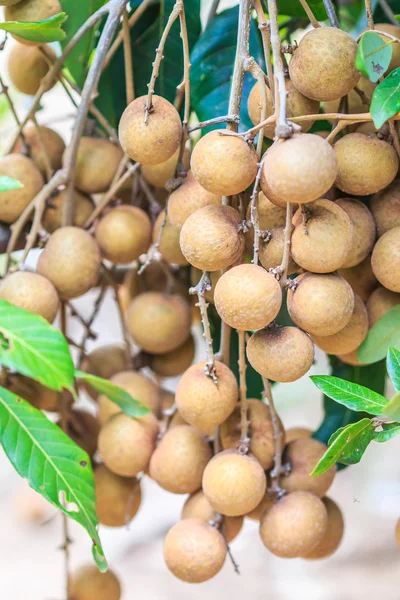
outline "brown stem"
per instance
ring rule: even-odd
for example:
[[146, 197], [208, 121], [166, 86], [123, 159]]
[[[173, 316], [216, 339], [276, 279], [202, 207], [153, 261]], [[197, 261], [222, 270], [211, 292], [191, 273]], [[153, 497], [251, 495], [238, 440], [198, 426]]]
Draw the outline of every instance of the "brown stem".
[[184, 114], [182, 124], [183, 126], [182, 139], [181, 144], [179, 162], [182, 163], [183, 154], [185, 149], [185, 146], [189, 136], [188, 125], [190, 114], [190, 70], [191, 66], [190, 61], [190, 54], [186, 18], [183, 0], [178, 0], [180, 8], [179, 16], [183, 51], [184, 73], [183, 81], [185, 94]]
[[274, 92], [274, 82], [270, 48], [271, 42], [270, 24], [267, 20], [263, 9], [260, 0], [254, 0], [253, 4], [257, 13], [258, 25], [262, 38], [264, 57], [267, 72], [268, 84], [270, 90], [272, 95], [273, 105], [275, 107]]
[[227, 123], [234, 123], [239, 124], [239, 116], [221, 116], [193, 125], [188, 128], [188, 132], [190, 133], [199, 129], [202, 129], [216, 124]]
[[371, 0], [365, 0], [365, 5], [368, 23], [368, 27], [370, 30], [374, 30], [374, 26], [373, 13], [371, 5]]
[[245, 331], [241, 330], [238, 330], [239, 350], [239, 357], [238, 361], [239, 369], [239, 381], [240, 401], [241, 423], [240, 421], [241, 433], [238, 449], [240, 453], [245, 454], [248, 452], [250, 443], [249, 432], [248, 409], [246, 377], [245, 343]]
[[290, 257], [291, 237], [292, 232], [293, 228], [292, 221], [292, 209], [293, 205], [291, 203], [287, 203], [286, 210], [286, 220], [284, 232], [284, 244], [282, 262], [278, 269], [281, 274], [280, 283], [282, 287], [285, 287], [288, 281], [288, 266]]
[[400, 145], [399, 136], [396, 129], [395, 124], [393, 120], [388, 121], [390, 133], [392, 138], [394, 147], [400, 159]]
[[208, 271], [204, 271], [199, 282], [196, 286], [189, 289], [189, 293], [193, 295], [197, 294], [198, 300], [197, 306], [199, 307], [203, 326], [203, 336], [206, 341], [206, 351], [207, 355], [206, 374], [213, 379], [214, 383], [218, 382], [215, 364], [215, 356], [213, 350], [213, 341], [211, 335], [210, 326], [207, 311], [208, 304], [206, 303], [205, 296], [205, 292], [210, 290], [212, 285]]
[[122, 30], [123, 34], [124, 48], [125, 80], [126, 78], [126, 92], [127, 104], [130, 104], [134, 99], [135, 94], [134, 91], [133, 70], [132, 57], [132, 53], [130, 31], [127, 8], [125, 8], [123, 15]]
[[149, 251], [146, 256], [146, 258], [144, 262], [140, 268], [137, 274], [141, 275], [153, 261], [157, 255], [162, 240], [162, 236], [166, 226], [168, 215], [167, 217], [168, 199], [167, 201], [163, 221], [159, 230], [156, 242], [152, 245]]
[[271, 481], [271, 491], [279, 497], [284, 493], [280, 485], [280, 478], [282, 471], [282, 459], [284, 438], [280, 420], [274, 405], [270, 381], [263, 377], [264, 392], [263, 393], [263, 399], [267, 400], [270, 411], [271, 418], [274, 438], [274, 466], [270, 473]]
[[299, 0], [310, 21], [311, 25], [315, 28], [321, 27], [320, 26], [320, 25], [311, 9], [306, 0]]
[[275, 135], [279, 138], [290, 138], [293, 132], [292, 127], [287, 123], [286, 116], [286, 110], [287, 94], [285, 80], [284, 69], [281, 52], [281, 44], [278, 23], [278, 13], [276, 0], [268, 0], [268, 10], [270, 18], [271, 38], [271, 43], [274, 62], [275, 94], [275, 120], [276, 124]]
[[260, 240], [263, 236], [263, 233], [260, 228], [260, 224], [258, 210], [258, 204], [259, 186], [263, 167], [266, 156], [266, 154], [258, 165], [258, 170], [254, 185], [252, 194], [250, 198], [250, 209], [251, 221], [253, 225], [254, 236], [253, 249], [253, 260], [252, 262], [256, 265], [258, 265], [259, 257]]
[[[230, 94], [228, 114], [240, 120], [240, 109], [242, 94], [245, 72], [244, 61], [248, 58], [249, 54], [250, 27], [251, 11], [251, 0], [241, 0], [239, 7], [238, 29], [237, 38], [236, 53], [233, 74]], [[238, 132], [238, 126], [236, 122], [230, 122], [226, 128], [230, 131]]]
[[[70, 598], [70, 551], [69, 549], [71, 542], [69, 534], [69, 525], [67, 516], [62, 512], [63, 534], [63, 542], [62, 547], [64, 554], [64, 559], [65, 581], [67, 599]], [[61, 427], [66, 434], [68, 430], [68, 396], [69, 392], [66, 389], [59, 393], [60, 413], [60, 420]], [[61, 322], [61, 331], [65, 337], [67, 334], [67, 320], [66, 307], [63, 301], [60, 308]]]
[[90, 334], [91, 328], [100, 310], [107, 291], [107, 286], [105, 282], [103, 282], [99, 293], [94, 303], [92, 313], [90, 317], [87, 322], [87, 326], [80, 344], [80, 350], [81, 350], [78, 361], [78, 365], [81, 366], [84, 357], [86, 353], [86, 344], [90, 338]]

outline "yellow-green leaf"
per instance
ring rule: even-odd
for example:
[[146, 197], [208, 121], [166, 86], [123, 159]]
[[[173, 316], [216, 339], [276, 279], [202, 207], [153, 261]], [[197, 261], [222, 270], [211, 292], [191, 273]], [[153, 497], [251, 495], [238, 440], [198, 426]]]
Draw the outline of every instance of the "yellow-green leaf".
[[68, 17], [64, 11], [45, 20], [35, 22], [21, 21], [8, 21], [0, 23], [0, 29], [8, 32], [26, 40], [31, 42], [42, 43], [49, 43], [62, 40], [67, 36], [61, 27], [62, 25]]

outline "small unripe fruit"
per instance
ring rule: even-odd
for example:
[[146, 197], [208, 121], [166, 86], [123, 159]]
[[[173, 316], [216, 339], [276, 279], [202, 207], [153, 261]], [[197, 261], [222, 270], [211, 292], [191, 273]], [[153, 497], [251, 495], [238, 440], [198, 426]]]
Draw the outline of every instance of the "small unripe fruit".
[[[84, 357], [80, 369], [85, 372], [105, 379], [109, 379], [118, 373], [129, 369], [129, 362], [127, 352], [125, 348], [118, 344], [108, 344], [96, 348]], [[99, 394], [87, 384], [83, 384], [92, 399], [96, 400]]]
[[195, 350], [194, 340], [193, 336], [189, 336], [187, 340], [182, 345], [168, 353], [152, 357], [151, 366], [152, 371], [161, 377], [174, 377], [182, 373], [191, 366], [194, 358]]
[[355, 266], [362, 262], [370, 253], [374, 244], [376, 236], [376, 227], [373, 216], [365, 204], [353, 198], [344, 198], [336, 201], [336, 205], [341, 207], [348, 215], [353, 225], [353, 232], [351, 248], [349, 252], [341, 266], [347, 268]]
[[212, 193], [201, 187], [190, 171], [181, 186], [171, 193], [168, 202], [168, 216], [172, 224], [180, 230], [188, 217], [202, 207], [213, 204], [221, 204], [221, 196]]
[[376, 224], [377, 232], [378, 236], [380, 236], [390, 229], [400, 226], [400, 180], [395, 180], [389, 187], [376, 194], [374, 194], [370, 200], [370, 209]]
[[400, 226], [386, 232], [383, 236], [379, 238], [373, 249], [371, 261], [372, 267], [374, 274], [380, 283], [386, 288], [394, 292], [400, 292]]
[[[270, 239], [266, 241], [261, 240], [259, 250], [259, 258], [262, 265], [267, 270], [276, 268], [282, 264], [284, 249], [284, 226], [270, 230], [271, 235]], [[302, 269], [297, 265], [291, 256], [289, 256], [288, 269], [288, 276], [297, 272]], [[253, 235], [253, 230], [251, 230], [251, 231]]]
[[121, 477], [113, 473], [103, 465], [99, 465], [95, 470], [94, 474], [96, 494], [96, 511], [100, 524], [112, 527], [121, 527], [125, 525], [133, 519], [139, 509], [141, 502], [141, 491], [139, 481], [135, 478], [131, 478]]
[[293, 441], [286, 447], [284, 455], [284, 460], [290, 464], [291, 470], [289, 474], [282, 477], [281, 482], [282, 488], [288, 492], [292, 492], [300, 490], [310, 492], [320, 497], [324, 496], [330, 487], [334, 479], [336, 472], [336, 465], [331, 466], [328, 470], [321, 474], [316, 476], [311, 476], [310, 474], [316, 466], [318, 462], [326, 452], [327, 448], [324, 444], [315, 439], [309, 438], [304, 438]]
[[81, 567], [77, 572], [71, 574], [70, 583], [70, 595], [73, 600], [120, 600], [121, 596], [121, 586], [115, 574], [110, 569], [105, 573], [101, 573], [95, 565]]
[[[68, 189], [63, 189], [50, 198], [47, 203], [46, 209], [43, 216], [43, 226], [49, 234], [62, 227], [62, 219], [63, 207], [67, 197], [68, 197]], [[74, 226], [78, 227], [82, 227], [90, 216], [94, 209], [94, 202], [88, 197], [75, 190], [73, 191], [73, 200], [75, 208], [74, 217]]]
[[[159, 251], [163, 257], [165, 261], [182, 266], [186, 266], [188, 262], [182, 252], [180, 245], [180, 231], [171, 221], [169, 215], [169, 209], [168, 211], [167, 219], [163, 230], [159, 247]], [[158, 242], [160, 230], [164, 222], [165, 216], [165, 211], [162, 211], [158, 216], [154, 224], [152, 236], [153, 244]]]
[[43, 186], [44, 182], [43, 178], [38, 168], [32, 160], [20, 154], [10, 154], [0, 159], [0, 176], [7, 176], [17, 180], [24, 186], [22, 188], [1, 192], [0, 197], [0, 221], [11, 224], [15, 222], [29, 203], [39, 193]]
[[[189, 496], [183, 507], [181, 515], [181, 519], [199, 519], [208, 523], [216, 518], [217, 513], [206, 498], [202, 490], [200, 490]], [[237, 517], [223, 517], [222, 522], [223, 534], [226, 539], [227, 543], [230, 543], [239, 533], [243, 525], [243, 519], [242, 515]]]
[[260, 521], [262, 517], [266, 510], [272, 506], [276, 501], [276, 499], [270, 495], [267, 491], [261, 501], [257, 506], [257, 507], [245, 515], [246, 517], [256, 521]]
[[372, 292], [367, 302], [367, 308], [370, 328], [379, 320], [392, 308], [400, 303], [400, 294], [391, 291], [383, 287], [379, 287]]
[[312, 433], [313, 433], [311, 429], [306, 428], [302, 427], [294, 427], [286, 430], [285, 435], [287, 445], [288, 444], [293, 441], [298, 439], [309, 438], [311, 437]]
[[[44, 56], [36, 45], [27, 45], [24, 43], [19, 43], [12, 46], [11, 50], [8, 56], [8, 62], [7, 66], [9, 77], [14, 87], [20, 92], [27, 95], [34, 96], [37, 92], [40, 86], [42, 80], [48, 73], [50, 67]], [[53, 51], [49, 52], [54, 55]]]
[[21, 271], [10, 274], [3, 279], [0, 284], [0, 298], [16, 306], [41, 316], [51, 323], [54, 321], [59, 307], [59, 299], [56, 289], [50, 281], [40, 275], [26, 271], [22, 272]]
[[[47, 168], [46, 153], [48, 157], [50, 168], [54, 171], [62, 167], [62, 158], [65, 148], [65, 144], [62, 138], [53, 129], [43, 126], [36, 126], [32, 124], [26, 126], [23, 131], [25, 139], [29, 147], [29, 152], [30, 156], [37, 166], [43, 175], [47, 175]], [[22, 151], [22, 139], [19, 137], [12, 151], [18, 153]]]
[[141, 173], [148, 182], [156, 187], [164, 189], [169, 179], [174, 177], [179, 157], [179, 146], [172, 156], [165, 161], [155, 165], [141, 165]]
[[126, 264], [138, 259], [140, 255], [146, 252], [149, 248], [151, 237], [151, 223], [149, 217], [142, 209], [132, 206], [120, 206], [109, 211], [98, 223], [95, 236], [100, 248], [102, 255], [107, 259], [116, 264]]
[[320, 559], [325, 558], [333, 554], [339, 546], [343, 536], [344, 530], [344, 521], [342, 513], [337, 504], [328, 497], [321, 499], [327, 511], [328, 519], [327, 529], [321, 541], [316, 545], [312, 551], [304, 557], [308, 559]]
[[78, 152], [76, 163], [76, 169], [75, 184], [78, 189], [88, 194], [104, 192], [108, 190], [116, 173], [123, 155], [119, 147], [107, 140], [102, 138], [82, 137], [79, 143]]
[[354, 292], [359, 295], [362, 300], [366, 302], [374, 289], [378, 286], [378, 282], [372, 270], [371, 261], [371, 257], [368, 256], [359, 264], [353, 267], [347, 268], [342, 268], [338, 270], [338, 274], [346, 280], [351, 286]]

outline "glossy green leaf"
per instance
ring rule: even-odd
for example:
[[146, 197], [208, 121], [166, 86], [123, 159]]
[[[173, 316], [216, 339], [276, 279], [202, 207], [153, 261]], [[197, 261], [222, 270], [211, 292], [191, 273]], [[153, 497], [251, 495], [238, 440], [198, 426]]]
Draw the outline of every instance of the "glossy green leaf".
[[383, 410], [388, 402], [385, 397], [363, 386], [349, 382], [333, 376], [310, 376], [313, 383], [325, 394], [334, 400], [354, 411], [365, 411], [374, 415], [379, 415], [383, 414]]
[[383, 414], [391, 420], [398, 422], [400, 422], [400, 392], [397, 392], [390, 400], [386, 406], [384, 410]]
[[74, 390], [74, 367], [67, 342], [61, 332], [53, 327], [43, 318], [17, 307], [5, 301], [0, 298], [0, 364], [15, 370], [36, 380], [48, 387], [60, 391], [64, 388]]
[[4, 192], [17, 189], [20, 189], [24, 187], [22, 183], [19, 181], [13, 178], [6, 176], [0, 176], [0, 192]]
[[387, 357], [387, 370], [390, 378], [396, 391], [400, 393], [400, 352], [393, 347], [389, 347]]
[[87, 531], [94, 544], [94, 556], [100, 570], [105, 571], [107, 566], [97, 529], [98, 521], [95, 508], [95, 492], [93, 475], [90, 459], [85, 451], [78, 446], [56, 425], [51, 422], [37, 409], [5, 388], [0, 388], [0, 442], [11, 463], [20, 475], [28, 480], [30, 486], [67, 515], [83, 526]]
[[67, 20], [67, 15], [63, 12], [60, 13], [42, 21], [32, 22], [20, 22], [8, 21], [0, 23], [0, 29], [8, 32], [26, 40], [31, 42], [44, 43], [49, 43], [63, 40], [66, 36], [65, 32], [62, 28], [63, 23]]
[[400, 423], [390, 423], [388, 424], [383, 424], [381, 430], [375, 430], [374, 435], [374, 441], [381, 443], [388, 441], [393, 438], [400, 434]]
[[133, 398], [127, 391], [105, 379], [80, 371], [75, 371], [75, 378], [82, 379], [94, 389], [100, 393], [106, 395], [110, 400], [116, 404], [127, 414], [132, 417], [139, 417], [147, 414], [151, 412], [151, 410], [148, 406]]
[[365, 363], [373, 363], [386, 357], [390, 345], [391, 346], [400, 348], [400, 305], [397, 305], [384, 314], [382, 318], [370, 329], [367, 336], [358, 349], [357, 355], [360, 362]]
[[[293, 17], [303, 17], [308, 19], [306, 14], [299, 1], [289, 0], [278, 0], [278, 10], [280, 15], [285, 15]], [[324, 0], [308, 0], [308, 4], [317, 20], [323, 21], [327, 19], [327, 16], [323, 1]]]
[[356, 67], [365, 77], [376, 83], [379, 79], [388, 69], [392, 55], [392, 44], [388, 43], [384, 39], [374, 32], [366, 32], [361, 38], [359, 42], [356, 60]]
[[390, 72], [387, 76], [375, 89], [372, 96], [370, 111], [376, 128], [380, 128], [386, 121], [394, 116], [400, 109], [400, 67]]

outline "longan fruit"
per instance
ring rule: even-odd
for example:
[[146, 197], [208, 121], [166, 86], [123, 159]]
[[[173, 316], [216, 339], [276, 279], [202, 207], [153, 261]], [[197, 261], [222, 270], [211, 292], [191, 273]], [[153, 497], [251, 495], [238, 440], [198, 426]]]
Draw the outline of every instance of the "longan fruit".
[[[55, 15], [62, 12], [62, 8], [58, 0], [19, 0], [18, 4], [7, 5], [4, 12], [5, 20], [8, 21], [21, 21], [34, 22], [46, 20]], [[23, 43], [32, 44], [32, 42], [26, 41], [14, 36]]]
[[39, 382], [23, 375], [19, 375], [11, 378], [7, 388], [15, 394], [25, 399], [37, 409], [52, 412], [57, 412], [60, 410], [59, 399], [59, 393], [45, 386]]
[[[357, 83], [357, 88], [363, 92], [367, 100], [367, 103], [364, 102], [364, 97], [361, 97], [355, 89], [350, 90], [347, 96], [347, 113], [351, 114], [368, 113], [373, 93], [377, 84], [362, 76]], [[337, 99], [324, 102], [323, 109], [325, 113], [335, 113], [339, 112], [340, 105], [342, 98]]]
[[394, 180], [390, 186], [378, 193], [373, 195], [370, 200], [370, 209], [376, 224], [377, 232], [378, 237], [379, 237], [391, 229], [400, 226], [400, 180]]
[[[145, 418], [132, 418], [123, 413], [118, 413], [110, 418], [101, 428], [98, 441], [98, 448], [105, 464], [107, 468], [116, 474], [125, 477], [132, 477], [147, 469], [155, 444], [158, 429], [155, 417], [147, 414]], [[153, 419], [153, 424], [149, 425], [149, 418]]]
[[16, 221], [26, 207], [40, 191], [43, 187], [44, 181], [40, 171], [32, 160], [20, 154], [10, 154], [0, 158], [0, 176], [7, 176], [18, 180], [23, 186], [22, 188], [1, 192], [0, 197], [0, 220], [6, 223], [11, 224]]
[[[90, 413], [81, 409], [75, 409], [69, 413], [67, 420], [67, 425], [65, 431], [70, 438], [79, 446], [86, 451], [92, 460], [97, 448], [100, 428], [98, 420]], [[60, 427], [64, 426], [61, 418], [57, 423]]]
[[0, 0], [0, 5], [3, 6], [10, 6], [15, 4], [21, 1], [22, 0]]
[[400, 226], [388, 231], [378, 239], [373, 250], [371, 260], [372, 269], [380, 284], [386, 288], [394, 292], [400, 292]]
[[[259, 258], [262, 265], [267, 270], [276, 268], [282, 264], [284, 249], [284, 227], [283, 226], [270, 230], [271, 238], [267, 241], [260, 240], [259, 254]], [[288, 269], [288, 275], [294, 274], [302, 269], [295, 263], [291, 255], [289, 256]]]
[[62, 299], [69, 299], [78, 297], [84, 294], [97, 284], [101, 262], [100, 253], [97, 243], [89, 233], [77, 227], [62, 227], [54, 232], [50, 237], [45, 248], [39, 257], [37, 264], [37, 272], [46, 277], [52, 282]]
[[149, 474], [160, 486], [170, 492], [177, 494], [184, 494], [196, 492], [201, 486], [204, 469], [212, 456], [211, 448], [204, 436], [191, 425], [181, 425], [168, 430], [162, 438], [151, 457], [149, 468]]
[[70, 595], [73, 600], [120, 600], [121, 596], [121, 587], [118, 578], [110, 569], [105, 573], [101, 573], [95, 565], [89, 565], [80, 568], [79, 570], [71, 574], [69, 585], [70, 589]]
[[182, 125], [178, 112], [169, 101], [157, 95], [152, 95], [152, 109], [145, 124], [145, 105], [148, 96], [141, 96], [129, 104], [122, 115], [119, 125], [119, 140], [124, 151], [131, 159], [144, 165], [156, 165], [165, 162], [175, 154], [180, 146], [182, 133]]
[[241, 193], [251, 185], [257, 175], [258, 165], [257, 154], [252, 143], [248, 143], [242, 138], [222, 133], [218, 130], [214, 130], [203, 136], [195, 146], [191, 158], [191, 169], [193, 175], [200, 185], [208, 191], [218, 196], [229, 196]]
[[281, 477], [281, 485], [288, 493], [300, 490], [310, 492], [320, 497], [324, 496], [333, 482], [336, 472], [336, 465], [332, 465], [328, 470], [321, 474], [316, 476], [311, 476], [310, 474], [316, 466], [318, 462], [326, 452], [327, 448], [322, 442], [312, 438], [301, 438], [293, 441], [287, 445], [284, 454], [284, 460], [290, 464], [291, 468], [290, 473]]
[[[121, 284], [118, 286], [117, 293], [119, 303], [123, 314], [126, 314], [133, 299], [143, 291], [143, 282], [142, 277], [138, 275], [138, 266], [136, 265], [126, 271]], [[158, 263], [152, 263], [147, 267], [149, 268]], [[142, 275], [146, 274], [147, 268], [146, 270]]]
[[335, 273], [321, 274], [305, 273], [295, 279], [297, 286], [295, 290], [288, 290], [287, 305], [290, 316], [296, 325], [312, 335], [331, 335], [341, 330], [350, 321], [354, 308], [354, 293], [347, 281]]
[[214, 297], [215, 307], [222, 320], [234, 329], [249, 331], [259, 329], [268, 325], [275, 319], [281, 307], [282, 301], [282, 293], [280, 285], [276, 278], [261, 267], [253, 264], [243, 264], [232, 268], [224, 273], [218, 281], [215, 290]]
[[368, 207], [360, 201], [353, 198], [343, 198], [336, 201], [335, 204], [341, 207], [348, 215], [353, 225], [353, 235], [351, 248], [345, 260], [341, 266], [345, 268], [356, 266], [366, 258], [370, 253], [374, 244], [376, 236], [376, 227], [374, 219]]
[[190, 309], [186, 301], [178, 295], [168, 295], [157, 292], [145, 292], [136, 297], [133, 301], [126, 316], [127, 328], [135, 343], [144, 350], [153, 354], [163, 354], [176, 349], [186, 341], [190, 333], [191, 318]]
[[395, 530], [395, 537], [398, 548], [400, 549], [400, 518], [397, 522]]
[[151, 368], [154, 373], [161, 377], [174, 377], [181, 374], [189, 368], [193, 361], [195, 353], [195, 348], [194, 339], [191, 334], [186, 341], [182, 345], [168, 353], [160, 355], [155, 355], [151, 360]]
[[[211, 286], [212, 284], [211, 290], [205, 290], [205, 298], [207, 302], [214, 304], [214, 294], [216, 285], [218, 281], [222, 275], [222, 271], [214, 271], [210, 273]], [[192, 286], [196, 286], [199, 282], [202, 276], [202, 271], [201, 271], [195, 267], [191, 267], [190, 272], [190, 282]]]
[[201, 270], [212, 271], [222, 270], [230, 266], [240, 258], [244, 249], [244, 234], [238, 230], [241, 220], [240, 213], [231, 206], [219, 205], [208, 205], [196, 211], [185, 221], [180, 234], [180, 245], [184, 256], [191, 265]]
[[329, 143], [324, 139], [313, 134], [304, 133], [294, 135], [289, 139], [277, 143], [268, 149], [264, 162], [261, 178], [261, 188], [270, 201], [279, 206], [283, 206], [288, 202], [302, 204], [311, 202], [323, 196], [333, 185], [337, 176], [337, 164], [335, 153]]
[[[214, 520], [217, 514], [205, 496], [202, 490], [199, 490], [189, 496], [184, 505], [181, 514], [181, 519], [199, 519], [208, 523], [209, 522]], [[225, 538], [227, 543], [230, 543], [238, 534], [242, 528], [243, 524], [243, 516], [236, 517], [223, 517], [222, 522], [223, 531], [221, 531]]]
[[285, 433], [286, 444], [288, 444], [293, 441], [298, 439], [309, 438], [310, 438], [312, 434], [312, 430], [304, 427], [294, 427], [287, 429]]
[[[394, 24], [384, 23], [378, 23], [380, 24], [375, 24], [375, 28], [379, 31], [389, 34], [399, 39], [400, 39], [400, 28]], [[389, 65], [388, 72], [392, 71], [400, 66], [400, 44], [396, 43], [392, 43], [392, 54], [391, 61]], [[386, 38], [386, 42], [390, 41]]]
[[180, 187], [173, 191], [168, 200], [168, 216], [172, 224], [180, 230], [188, 217], [202, 207], [213, 204], [221, 204], [221, 196], [212, 193], [201, 187], [190, 170], [186, 178]]
[[238, 387], [236, 379], [232, 371], [221, 362], [215, 361], [215, 367], [218, 383], [214, 382], [212, 378], [206, 374], [206, 360], [191, 366], [182, 376], [178, 384], [176, 392], [176, 404], [182, 417], [190, 424], [208, 434], [212, 434], [216, 426], [222, 423], [234, 410], [238, 397]]
[[270, 495], [268, 491], [267, 491], [262, 499], [255, 509], [246, 514], [245, 516], [253, 520], [260, 521], [262, 516], [268, 508], [270, 508], [276, 501], [276, 499]]
[[295, 262], [305, 269], [314, 273], [330, 273], [341, 267], [352, 249], [353, 245], [354, 226], [348, 214], [338, 204], [326, 199], [320, 199], [312, 203], [307, 209], [307, 220], [305, 225], [303, 221], [303, 214], [300, 207], [293, 217], [294, 228], [291, 239], [291, 253]]
[[[163, 257], [167, 262], [181, 266], [185, 266], [189, 263], [182, 252], [180, 245], [180, 230], [171, 221], [169, 214], [169, 208], [165, 225], [163, 231], [159, 247], [159, 251]], [[157, 243], [159, 238], [159, 233], [165, 219], [165, 211], [161, 211], [154, 224], [152, 236], [153, 243]]]
[[[127, 352], [125, 348], [118, 344], [108, 344], [96, 348], [86, 355], [81, 363], [80, 370], [85, 372], [106, 379], [110, 379], [119, 372], [129, 370], [129, 362]], [[84, 383], [84, 387], [92, 399], [96, 400], [99, 394], [94, 388]]]
[[180, 149], [179, 146], [174, 153], [165, 161], [155, 165], [151, 164], [141, 165], [141, 171], [147, 182], [158, 188], [164, 189], [169, 179], [174, 177], [179, 157]]
[[203, 476], [203, 492], [216, 511], [228, 516], [237, 516], [244, 515], [255, 509], [261, 501], [266, 491], [266, 477], [262, 467], [256, 458], [248, 454], [244, 455], [232, 450], [227, 450], [214, 456], [205, 468]]
[[[53, 171], [60, 169], [62, 165], [62, 158], [65, 148], [65, 144], [63, 140], [56, 131], [48, 127], [30, 124], [25, 127], [23, 131], [25, 139], [29, 148], [29, 152], [30, 156], [45, 177], [47, 174], [47, 163], [45, 153], [47, 154], [50, 166]], [[22, 149], [22, 141], [20, 136], [13, 148], [13, 152], [21, 153]], [[30, 50], [35, 49], [24, 47]]]
[[105, 192], [109, 189], [117, 170], [123, 155], [121, 149], [106, 139], [87, 137], [83, 136], [80, 140], [78, 149], [78, 153], [76, 163], [75, 186], [81, 191], [88, 194]]
[[96, 495], [96, 511], [100, 524], [112, 527], [122, 527], [132, 520], [138, 511], [141, 503], [141, 493], [140, 482], [135, 478], [121, 477], [113, 473], [103, 465], [99, 465], [94, 471], [94, 475]]
[[[42, 222], [43, 226], [48, 233], [52, 233], [62, 226], [62, 220], [63, 206], [68, 194], [67, 189], [63, 189], [49, 199], [44, 213]], [[74, 226], [82, 228], [94, 210], [94, 202], [88, 197], [75, 190], [73, 192], [73, 200], [75, 209], [74, 216]]]
[[338, 169], [335, 185], [342, 191], [348, 194], [363, 196], [376, 193], [388, 186], [395, 179], [399, 166], [399, 161], [396, 151], [389, 143], [379, 139], [375, 136], [367, 136], [360, 133], [349, 133], [338, 140], [333, 147], [336, 154]]
[[274, 555], [284, 558], [295, 558], [305, 556], [321, 543], [327, 531], [328, 523], [328, 517], [326, 507], [320, 499], [311, 493], [304, 491], [295, 491], [286, 495], [270, 507], [263, 515], [260, 522], [260, 534], [262, 542]]
[[344, 521], [342, 513], [339, 507], [332, 499], [325, 497], [322, 501], [327, 511], [328, 519], [327, 529], [321, 541], [314, 547], [312, 551], [304, 557], [308, 559], [320, 559], [325, 558], [333, 554], [339, 546], [343, 536], [344, 530]]
[[[277, 206], [268, 199], [262, 191], [258, 193], [257, 208], [260, 230], [269, 231], [285, 226], [286, 218], [286, 207]], [[251, 228], [245, 233], [246, 245], [247, 250], [250, 254], [253, 252], [254, 240], [254, 230]], [[250, 202], [247, 209], [246, 216], [247, 220], [251, 221], [251, 202]], [[261, 246], [260, 248], [260, 254], [261, 252]]]
[[353, 366], [362, 366], [366, 363], [359, 362], [357, 354], [358, 352], [358, 348], [347, 354], [342, 354], [338, 355], [338, 358], [344, 363]]
[[357, 43], [349, 34], [339, 29], [330, 27], [320, 27], [307, 32], [301, 40], [289, 64], [289, 75], [294, 86], [306, 97], [319, 101], [335, 100], [344, 96], [356, 85], [360, 77], [360, 73], [357, 69], [355, 64], [357, 52]]
[[392, 308], [400, 303], [400, 294], [389, 290], [383, 287], [379, 287], [372, 292], [367, 302], [367, 309], [369, 321], [369, 326], [371, 327], [378, 321]]
[[221, 569], [225, 561], [227, 550], [226, 542], [220, 532], [215, 528], [199, 519], [184, 519], [172, 527], [168, 532], [164, 542], [164, 557], [167, 567], [177, 578], [189, 583], [201, 583], [214, 577]]
[[151, 236], [151, 222], [148, 216], [142, 209], [132, 206], [119, 206], [109, 211], [99, 222], [96, 228], [95, 236], [101, 252], [106, 259], [116, 264], [126, 264], [138, 259], [140, 255], [146, 252], [150, 244]]
[[277, 382], [291, 382], [299, 379], [308, 372], [314, 362], [314, 347], [309, 335], [297, 328], [298, 327], [274, 327], [262, 329], [254, 333], [250, 338], [247, 345], [247, 357], [252, 367], [263, 376]]
[[361, 263], [353, 267], [347, 268], [342, 268], [338, 270], [338, 274], [346, 280], [351, 286], [354, 292], [359, 295], [362, 300], [366, 302], [374, 289], [378, 286], [378, 282], [372, 270], [371, 261], [371, 257], [367, 256]]
[[0, 283], [0, 298], [16, 306], [41, 316], [51, 323], [54, 321], [60, 304], [57, 292], [52, 283], [47, 279], [38, 274], [25, 271], [20, 271], [7, 275]]
[[[249, 424], [250, 438], [250, 452], [259, 462], [265, 471], [273, 467], [274, 447], [274, 433], [269, 409], [261, 400], [252, 399], [247, 400], [248, 409], [247, 416]], [[220, 425], [220, 437], [221, 445], [224, 450], [234, 449], [238, 446], [240, 439], [240, 407], [238, 404], [235, 409], [227, 419]], [[279, 422], [281, 429], [284, 440], [284, 430], [281, 422]]]

